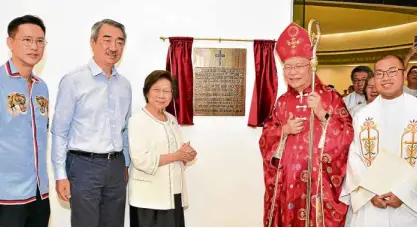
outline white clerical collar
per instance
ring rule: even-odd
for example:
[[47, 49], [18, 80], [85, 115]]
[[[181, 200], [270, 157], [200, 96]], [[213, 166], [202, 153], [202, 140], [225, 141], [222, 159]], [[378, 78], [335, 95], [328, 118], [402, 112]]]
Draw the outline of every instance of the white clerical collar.
[[404, 91], [401, 95], [393, 99], [385, 99], [381, 96], [380, 95], [381, 101], [384, 105], [397, 104], [404, 99]]

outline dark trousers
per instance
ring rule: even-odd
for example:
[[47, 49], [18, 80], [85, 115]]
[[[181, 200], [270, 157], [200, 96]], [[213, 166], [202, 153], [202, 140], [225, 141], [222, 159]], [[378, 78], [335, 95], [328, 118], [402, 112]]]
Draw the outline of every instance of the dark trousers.
[[185, 227], [184, 210], [182, 206], [182, 201], [181, 194], [175, 194], [174, 197], [175, 208], [168, 210], [160, 210], [144, 208], [139, 208], [130, 206], [130, 226], [133, 227]]
[[38, 188], [37, 192], [36, 201], [22, 205], [0, 205], [0, 227], [47, 227], [49, 222], [50, 212], [50, 207], [49, 198], [42, 200]]
[[116, 227], [120, 227], [124, 226], [124, 221], [126, 198], [126, 187], [125, 160], [123, 154], [115, 158], [108, 159], [106, 158], [94, 158], [68, 153], [66, 163], [67, 175], [70, 182], [71, 197], [70, 201], [71, 209], [71, 226], [96, 227], [102, 227], [107, 226]]

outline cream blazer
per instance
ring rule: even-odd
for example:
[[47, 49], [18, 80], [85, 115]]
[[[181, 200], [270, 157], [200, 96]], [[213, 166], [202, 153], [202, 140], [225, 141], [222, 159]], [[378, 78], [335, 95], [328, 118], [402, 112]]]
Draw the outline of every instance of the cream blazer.
[[[128, 187], [129, 193], [129, 204], [135, 207], [164, 210], [175, 208], [174, 202], [173, 185], [173, 174], [171, 170], [172, 163], [158, 167], [160, 156], [169, 153], [168, 149], [169, 147], [167, 133], [168, 129], [164, 126], [163, 122], [158, 120], [144, 108], [141, 111], [131, 117], [128, 122], [128, 137], [131, 161], [129, 176], [129, 183]], [[176, 141], [179, 149], [183, 143], [182, 135], [178, 124], [174, 116], [166, 112], [165, 113], [173, 130]], [[181, 162], [182, 190], [182, 207], [188, 206], [184, 177], [184, 166]]]

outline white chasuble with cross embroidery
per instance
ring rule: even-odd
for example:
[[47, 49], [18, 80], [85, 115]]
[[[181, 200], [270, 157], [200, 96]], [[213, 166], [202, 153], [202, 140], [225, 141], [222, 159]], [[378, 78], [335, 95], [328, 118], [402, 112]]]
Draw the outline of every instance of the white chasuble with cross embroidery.
[[[344, 181], [340, 200], [350, 206], [346, 226], [417, 226], [417, 167], [416, 163], [417, 157], [417, 98], [405, 93], [399, 97], [388, 101], [379, 96], [373, 102], [362, 109], [354, 118], [354, 139], [351, 145], [349, 153], [347, 173]], [[381, 191], [390, 191], [404, 203], [397, 209], [390, 207], [382, 209], [372, 206], [371, 200], [376, 194], [381, 195]]]

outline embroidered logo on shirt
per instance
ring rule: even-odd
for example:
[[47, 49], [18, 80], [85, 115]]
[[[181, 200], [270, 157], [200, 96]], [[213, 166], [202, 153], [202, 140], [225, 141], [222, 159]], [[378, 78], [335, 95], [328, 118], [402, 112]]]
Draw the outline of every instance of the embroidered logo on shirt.
[[407, 126], [404, 130], [404, 132], [401, 139], [401, 157], [403, 158], [413, 167], [415, 166], [417, 159], [417, 139], [416, 135], [417, 131], [417, 121], [413, 120], [407, 125]]
[[36, 101], [40, 111], [40, 114], [44, 116], [48, 116], [48, 101], [45, 97], [41, 96], [36, 96]]
[[25, 94], [13, 92], [9, 94], [7, 98], [7, 110], [11, 115], [15, 116], [21, 113], [24, 114], [28, 113], [27, 112], [27, 108], [28, 104], [27, 105]]
[[359, 136], [361, 148], [361, 154], [363, 162], [369, 167], [378, 154], [379, 152], [379, 132], [377, 128], [377, 126], [373, 119], [368, 117], [365, 121], [361, 127], [361, 132], [360, 130]]

